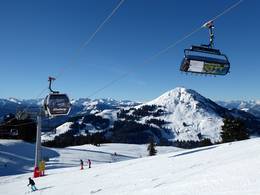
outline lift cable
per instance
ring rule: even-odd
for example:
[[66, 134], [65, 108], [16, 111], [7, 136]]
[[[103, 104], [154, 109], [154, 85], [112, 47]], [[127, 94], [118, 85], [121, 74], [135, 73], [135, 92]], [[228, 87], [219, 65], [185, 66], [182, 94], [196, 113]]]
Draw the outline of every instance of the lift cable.
[[[175, 47], [180, 43], [187, 39], [204, 28], [204, 25], [209, 22], [206, 22], [201, 26], [195, 29], [189, 33], [185, 35], [181, 38], [176, 41], [172, 44], [161, 50], [151, 57], [142, 62], [138, 67], [147, 65], [149, 63], [157, 58], [163, 54], [167, 52], [171, 49]], [[97, 94], [107, 88], [111, 86], [117, 82], [121, 80], [129, 75], [134, 72], [134, 70], [130, 70], [130, 71], [124, 73], [118, 77], [112, 80], [106, 84], [89, 95], [89, 96], [86, 97], [89, 98]], [[235, 8], [241, 4], [244, 0], [239, 0], [239, 1], [229, 7], [208, 21], [215, 21]]]
[[[144, 66], [146, 65], [171, 49], [177, 46], [177, 45], [190, 37], [201, 30], [205, 26], [203, 25], [202, 25], [184, 36], [176, 41], [165, 48], [161, 50], [151, 57], [142, 62], [139, 66]], [[85, 41], [79, 49], [77, 55], [81, 52], [81, 50], [85, 47], [93, 40], [96, 35], [102, 28], [107, 21], [112, 17], [122, 4], [123, 4], [124, 0], [121, 0], [119, 3], [112, 11], [103, 22], [99, 25], [97, 29], [90, 37], [87, 41]], [[87, 96], [87, 98], [89, 98], [99, 93], [105, 89], [116, 83], [129, 75], [135, 71], [133, 70], [127, 72], [112, 80], [100, 88], [94, 91], [94, 92]], [[244, 0], [239, 0], [239, 1], [229, 7], [223, 11], [219, 14], [215, 16], [210, 20], [207, 21], [214, 21], [218, 19], [232, 10], [240, 5]], [[45, 88], [40, 94], [42, 95], [48, 88]], [[56, 76], [60, 77], [64, 71], [64, 68], [61, 73]], [[28, 107], [24, 112], [31, 107], [29, 105]], [[35, 97], [39, 99], [40, 96]], [[76, 59], [75, 57], [74, 60]]]
[[[125, 1], [126, 0], [120, 0], [120, 1], [116, 6], [111, 12], [103, 21], [91, 35], [87, 40], [83, 42], [70, 62], [70, 63], [63, 67], [60, 72], [55, 78], [60, 77], [64, 72], [66, 67], [76, 61], [83, 48], [87, 47], [90, 43], [95, 37], [97, 34], [104, 26], [109, 20], [116, 12], [122, 5]], [[49, 88], [45, 88], [34, 98], [36, 99], [40, 98]], [[31, 106], [32, 105], [28, 105], [27, 107], [23, 109], [22, 113], [25, 113]], [[15, 118], [8, 120], [8, 123], [13, 121]], [[1, 128], [1, 124], [0, 126]]]

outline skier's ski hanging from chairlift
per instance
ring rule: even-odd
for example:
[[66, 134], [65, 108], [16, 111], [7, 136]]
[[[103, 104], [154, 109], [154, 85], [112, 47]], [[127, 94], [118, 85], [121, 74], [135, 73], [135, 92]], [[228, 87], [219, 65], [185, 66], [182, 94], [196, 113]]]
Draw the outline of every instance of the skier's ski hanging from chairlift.
[[205, 45], [206, 44], [203, 44], [199, 46], [196, 45], [192, 45], [190, 49], [185, 49], [184, 52], [184, 57], [181, 64], [180, 69], [182, 71], [188, 73], [188, 72], [192, 73], [208, 75], [225, 75], [230, 72], [229, 71], [230, 67], [230, 63], [226, 55], [221, 53], [219, 49], [215, 49], [214, 46], [214, 34], [213, 30], [214, 26], [213, 21], [210, 21], [206, 23], [202, 26], [209, 29], [209, 44]]
[[49, 95], [47, 95], [44, 101], [44, 108], [46, 115], [48, 115], [52, 117], [64, 115], [68, 115], [71, 109], [71, 104], [68, 96], [66, 95], [68, 94], [62, 94], [57, 91], [52, 90], [52, 86], [51, 88], [52, 82], [56, 79], [52, 77], [49, 77], [48, 82], [49, 80], [49, 88], [50, 92]]

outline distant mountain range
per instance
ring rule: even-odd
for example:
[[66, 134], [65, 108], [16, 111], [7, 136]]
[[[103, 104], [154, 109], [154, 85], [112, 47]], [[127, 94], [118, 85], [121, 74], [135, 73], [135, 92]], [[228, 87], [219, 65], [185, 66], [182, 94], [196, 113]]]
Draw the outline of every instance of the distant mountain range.
[[[80, 113], [93, 113], [99, 111], [101, 111], [107, 109], [116, 109], [124, 107], [134, 106], [140, 104], [140, 103], [135, 102], [127, 100], [118, 101], [110, 98], [106, 99], [96, 99], [92, 100], [87, 98], [79, 98], [81, 99], [71, 100], [72, 105], [72, 109], [70, 113], [70, 115], [72, 115]], [[18, 111], [21, 111], [25, 109], [29, 112], [33, 110], [37, 109], [42, 105], [43, 99], [37, 99], [21, 100], [13, 98], [8, 98], [10, 99], [0, 99], [0, 117], [10, 113], [14, 114]]]
[[[67, 116], [56, 117], [49, 120], [43, 118], [43, 131], [51, 129], [66, 122], [70, 117], [80, 114], [91, 114], [103, 111], [104, 110], [116, 110], [127, 107], [139, 105], [140, 103], [127, 100], [118, 101], [110, 98], [104, 99], [96, 99], [92, 100], [87, 98], [80, 98], [75, 100], [71, 100], [72, 108], [70, 114]], [[0, 121], [6, 115], [11, 114], [15, 114], [18, 112], [34, 113], [39, 112], [39, 109], [42, 104], [43, 99], [37, 99], [21, 100], [14, 98], [9, 98], [7, 99], [0, 99]]]
[[[133, 106], [140, 104], [140, 103], [135, 102], [127, 100], [118, 101], [110, 98], [106, 99], [96, 99], [92, 100], [87, 98], [82, 98], [75, 100], [71, 100], [72, 106], [72, 110], [70, 114], [71, 115], [77, 114], [80, 113], [88, 113], [92, 112], [93, 113], [97, 111], [101, 111], [107, 109], [116, 109], [124, 107]], [[43, 99], [37, 99], [21, 100], [13, 98], [8, 98], [10, 99], [0, 99], [0, 117], [10, 113], [14, 114], [18, 111], [21, 111], [25, 109], [29, 112], [33, 110], [37, 109], [42, 105]]]
[[7, 114], [11, 114], [10, 113], [14, 114], [18, 111], [23, 109], [29, 106], [31, 107], [31, 110], [39, 107], [41, 100], [29, 99], [31, 100], [19, 100], [14, 98], [10, 98], [8, 99], [0, 99], [0, 117], [2, 117]]
[[[97, 111], [101, 111], [107, 109], [115, 109], [134, 106], [142, 104], [141, 102], [136, 102], [128, 100], [117, 100], [109, 98], [100, 99], [96, 99], [92, 100], [88, 98], [80, 98], [75, 100], [71, 100], [72, 106], [72, 110], [70, 115], [74, 115], [78, 113], [94, 113]], [[16, 98], [0, 99], [0, 118], [9, 113], [15, 114], [16, 112], [27, 108], [28, 111], [34, 110], [39, 107], [42, 103], [43, 99], [23, 99], [21, 100]], [[260, 100], [251, 100], [249, 101], [236, 100], [232, 101], [214, 101], [219, 105], [230, 110], [235, 109], [241, 110], [247, 112], [256, 116], [260, 118]]]
[[[179, 87], [165, 93], [159, 97], [147, 103], [139, 103], [131, 101], [119, 101], [112, 99], [99, 99], [93, 100], [86, 98], [81, 98], [76, 100], [72, 100], [72, 109], [70, 115], [65, 117], [57, 117], [50, 120], [43, 120], [43, 130], [47, 131], [55, 129], [55, 131], [47, 133], [43, 136], [43, 140], [54, 140], [55, 136], [59, 136], [67, 132], [77, 135], [83, 135], [94, 134], [102, 131], [107, 139], [112, 142], [135, 143], [147, 143], [152, 136], [157, 143], [161, 143], [164, 145], [178, 141], [189, 141], [200, 142], [204, 140], [210, 140], [211, 144], [221, 141], [220, 133], [224, 117], [233, 117], [242, 119], [245, 123], [251, 134], [259, 134], [260, 125], [259, 112], [259, 102], [255, 101], [246, 102], [240, 101], [225, 102], [221, 101], [215, 102], [203, 96], [193, 90]], [[42, 100], [19, 100], [11, 98], [9, 99], [0, 99], [0, 116], [10, 113], [14, 113], [18, 110], [25, 108], [31, 109], [35, 107], [38, 108], [41, 104]]]
[[231, 109], [237, 109], [245, 111], [254, 115], [260, 118], [260, 100], [256, 101], [257, 100], [246, 101], [242, 101], [236, 100], [238, 101], [216, 101], [216, 103], [226, 108]]
[[[136, 104], [132, 102], [128, 102], [124, 104], [112, 101], [114, 106], [110, 107], [104, 106], [104, 100], [100, 101], [99, 100], [93, 101], [79, 101], [76, 105], [85, 107], [78, 116], [71, 118], [61, 126], [57, 127], [55, 132], [46, 134], [42, 140], [52, 140], [56, 137], [67, 132], [72, 132], [76, 135], [83, 135], [92, 134], [98, 132], [105, 132], [106, 137], [113, 142], [134, 143], [138, 144], [147, 143], [151, 137], [158, 143], [165, 145], [178, 141], [187, 141], [200, 142], [204, 140], [209, 140], [213, 143], [221, 141], [220, 133], [222, 129], [223, 121], [223, 117], [233, 117], [242, 119], [252, 134], [258, 133], [260, 125], [260, 120], [253, 115], [242, 110], [234, 109], [230, 110], [219, 105], [209, 99], [204, 97], [195, 91], [190, 89], [180, 88], [176, 88], [165, 93], [159, 97], [149, 102], [141, 104]], [[102, 104], [101, 109], [98, 105]]]

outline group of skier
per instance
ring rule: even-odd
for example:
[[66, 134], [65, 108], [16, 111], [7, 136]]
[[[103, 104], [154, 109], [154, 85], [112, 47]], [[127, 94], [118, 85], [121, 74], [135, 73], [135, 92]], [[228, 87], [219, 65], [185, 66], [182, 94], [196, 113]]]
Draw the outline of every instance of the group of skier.
[[[26, 186], [30, 186], [32, 191], [34, 191], [38, 190], [35, 185], [35, 184], [34, 180], [30, 177], [28, 178], [29, 180], [29, 184]], [[80, 169], [83, 170], [84, 168], [84, 163], [82, 159], [80, 159]], [[43, 165], [42, 163], [41, 171], [41, 175], [44, 175], [45, 166], [45, 162]], [[90, 159], [87, 160], [88, 168], [91, 168], [91, 163], [92, 163]]]
[[[80, 170], [83, 170], [84, 168], [84, 163], [82, 159], [80, 159]], [[88, 158], [87, 163], [89, 167], [90, 169], [91, 167], [91, 160], [89, 159]]]

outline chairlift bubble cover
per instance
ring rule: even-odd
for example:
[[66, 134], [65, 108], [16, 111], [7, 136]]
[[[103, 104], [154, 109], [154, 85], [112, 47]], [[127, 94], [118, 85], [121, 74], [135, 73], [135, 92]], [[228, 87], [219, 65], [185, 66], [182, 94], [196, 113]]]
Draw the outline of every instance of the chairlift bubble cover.
[[65, 94], [49, 94], [45, 99], [45, 108], [48, 114], [51, 116], [68, 115], [70, 111], [71, 107], [71, 105], [68, 96]]

